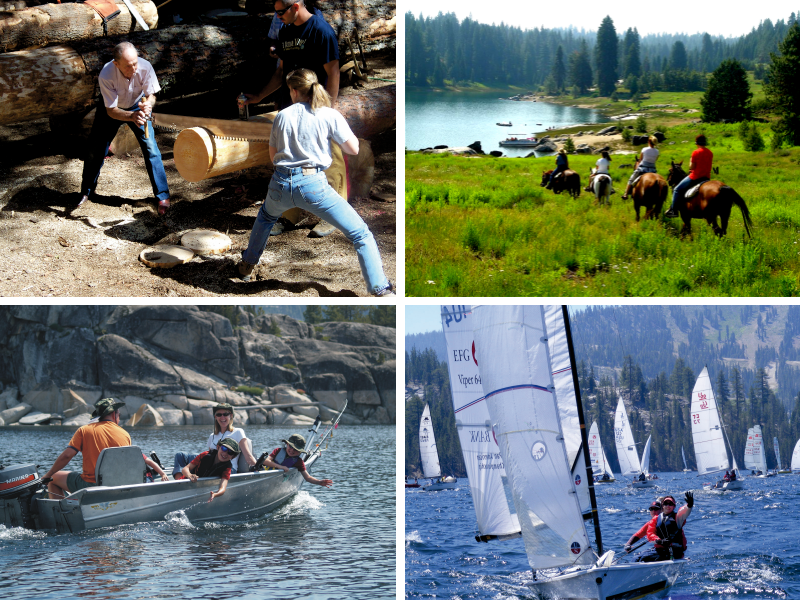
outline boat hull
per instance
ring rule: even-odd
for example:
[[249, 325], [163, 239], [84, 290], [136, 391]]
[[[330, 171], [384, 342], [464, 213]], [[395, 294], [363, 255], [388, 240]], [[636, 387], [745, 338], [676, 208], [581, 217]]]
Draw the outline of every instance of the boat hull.
[[632, 483], [632, 487], [637, 488], [645, 488], [656, 487], [656, 485], [654, 481], [652, 481], [648, 480], [643, 482], [639, 481], [635, 481]]
[[232, 475], [224, 495], [208, 502], [211, 493], [219, 488], [219, 478], [202, 478], [194, 482], [187, 480], [148, 483], [111, 487], [100, 486], [83, 489], [61, 500], [37, 499], [37, 528], [67, 533], [99, 528], [154, 521], [163, 521], [171, 512], [182, 511], [190, 522], [219, 521], [240, 521], [258, 518], [274, 510], [298, 492], [304, 480], [299, 471], [292, 469], [286, 475], [281, 471], [265, 471]]
[[498, 143], [502, 147], [511, 147], [530, 148], [534, 148], [538, 146], [540, 142], [524, 142], [520, 143], [511, 141], [502, 141]]
[[638, 598], [659, 598], [664, 596], [674, 584], [686, 563], [685, 559], [650, 563], [635, 563], [605, 567], [596, 567], [586, 570], [582, 570], [535, 582], [529, 585], [541, 600], [585, 600], [589, 599], [604, 600], [632, 600]]
[[423, 487], [423, 491], [437, 491], [449, 489], [455, 489], [459, 487], [458, 482], [437, 482]]

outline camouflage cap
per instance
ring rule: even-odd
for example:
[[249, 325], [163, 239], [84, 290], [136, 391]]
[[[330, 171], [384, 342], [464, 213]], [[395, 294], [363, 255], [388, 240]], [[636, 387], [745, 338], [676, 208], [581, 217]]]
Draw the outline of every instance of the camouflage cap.
[[101, 418], [110, 414], [122, 407], [125, 406], [125, 402], [116, 400], [112, 398], [105, 398], [98, 401], [94, 404], [95, 409], [92, 414], [92, 417], [99, 417]]
[[240, 452], [239, 445], [237, 441], [229, 437], [227, 437], [218, 442], [217, 446], [223, 446], [230, 450], [235, 454], [237, 454]]
[[215, 415], [217, 411], [221, 409], [230, 411], [232, 414], [234, 411], [233, 407], [231, 404], [227, 403], [220, 403], [215, 406], [213, 411]]
[[281, 440], [282, 442], [287, 444], [292, 447], [296, 450], [301, 452], [305, 451], [305, 447], [306, 441], [302, 435], [298, 434], [293, 434], [287, 440], [285, 439]]

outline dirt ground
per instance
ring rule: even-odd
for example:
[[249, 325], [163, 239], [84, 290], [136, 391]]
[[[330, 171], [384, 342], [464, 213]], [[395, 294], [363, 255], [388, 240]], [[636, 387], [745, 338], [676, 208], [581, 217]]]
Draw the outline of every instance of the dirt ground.
[[[240, 282], [235, 269], [268, 186], [272, 168], [255, 168], [191, 184], [180, 177], [174, 165], [172, 150], [177, 133], [156, 132], [169, 183], [172, 206], [164, 217], [159, 217], [140, 149], [128, 155], [107, 157], [96, 192], [90, 203], [74, 209], [79, 196], [85, 128], [82, 133], [52, 132], [48, 119], [0, 127], [0, 253], [5, 258], [0, 265], [0, 296], [48, 297], [55, 296], [97, 297], [102, 296], [158, 297], [247, 296], [289, 297], [298, 296], [368, 296], [354, 248], [339, 231], [321, 239], [307, 236], [319, 219], [310, 214], [295, 229], [271, 238], [252, 281]], [[137, 259], [143, 249], [156, 244], [179, 244], [182, 233], [195, 228], [213, 229], [227, 234], [233, 242], [231, 250], [223, 255], [199, 257], [170, 269], [150, 269]], [[377, 239], [387, 277], [396, 283], [396, 203], [360, 197], [351, 202]], [[396, 195], [396, 137], [394, 129], [370, 141], [375, 155], [375, 180], [370, 194]], [[217, 97], [202, 97], [205, 114], [190, 108], [186, 99], [158, 103], [156, 112], [225, 118], [212, 110]], [[375, 65], [374, 77], [396, 80], [394, 65]], [[366, 87], [378, 87], [386, 82], [369, 82]], [[354, 92], [349, 87], [341, 95]]]

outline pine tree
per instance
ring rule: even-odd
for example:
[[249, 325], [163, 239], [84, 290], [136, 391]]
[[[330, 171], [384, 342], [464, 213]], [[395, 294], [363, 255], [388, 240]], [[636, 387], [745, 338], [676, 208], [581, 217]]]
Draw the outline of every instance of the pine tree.
[[595, 49], [595, 59], [597, 74], [598, 88], [601, 96], [610, 96], [615, 90], [615, 85], [617, 78], [618, 56], [618, 41], [616, 31], [612, 19], [608, 16], [603, 19], [597, 34], [597, 39]]
[[681, 40], [674, 42], [670, 56], [670, 68], [676, 70], [688, 69], [688, 59], [686, 49], [684, 44]]
[[724, 121], [729, 122], [737, 122], [751, 118], [750, 102], [752, 97], [746, 72], [741, 63], [734, 59], [730, 59], [722, 62], [709, 78], [707, 91], [701, 99], [702, 115], [703, 121], [710, 122]]
[[623, 43], [623, 50], [624, 62], [623, 77], [627, 78], [630, 76], [638, 77], [641, 73], [640, 54], [640, 38], [637, 30], [629, 28], [626, 32]]
[[566, 67], [564, 61], [564, 55], [562, 46], [559, 45], [556, 53], [556, 57], [552, 72], [556, 90], [560, 93], [564, 89], [564, 85], [566, 80]]
[[304, 312], [304, 318], [307, 323], [312, 324], [321, 323], [323, 320], [323, 316], [322, 307], [318, 305], [307, 305], [307, 306]]
[[569, 63], [569, 75], [568, 79], [570, 84], [578, 88], [579, 94], [584, 95], [592, 85], [593, 78], [588, 49], [585, 40], [582, 40], [580, 50], [575, 52], [570, 56]]
[[767, 81], [764, 86], [764, 90], [768, 98], [776, 108], [779, 118], [772, 126], [775, 136], [793, 146], [800, 145], [800, 87], [798, 83], [800, 79], [800, 25], [795, 21], [780, 44], [778, 54], [770, 53], [771, 63], [767, 72]]

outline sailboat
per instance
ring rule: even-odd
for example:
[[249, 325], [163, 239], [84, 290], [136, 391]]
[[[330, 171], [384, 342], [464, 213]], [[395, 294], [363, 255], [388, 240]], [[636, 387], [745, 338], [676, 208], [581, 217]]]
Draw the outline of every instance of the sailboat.
[[791, 469], [793, 474], [800, 474], [800, 439], [799, 438], [793, 450], [792, 458], [791, 463]]
[[616, 481], [613, 473], [601, 443], [597, 423], [593, 421], [588, 438], [588, 446], [595, 483], [612, 483]]
[[753, 428], [748, 429], [748, 438], [745, 450], [745, 468], [750, 469], [759, 478], [766, 478], [773, 475], [767, 473], [766, 461], [763, 443], [763, 437], [760, 425], [754, 425]]
[[[730, 465], [726, 448], [724, 427], [718, 410], [707, 367], [704, 367], [696, 382], [692, 394], [691, 408], [692, 434], [698, 471], [698, 476], [713, 473], [728, 471]], [[740, 490], [744, 487], [734, 456], [733, 461], [733, 472], [735, 476], [732, 481], [720, 481], [713, 485], [709, 483], [704, 489]]]
[[459, 439], [466, 469], [478, 527], [477, 541], [502, 540], [521, 537], [520, 528], [503, 463], [492, 428], [483, 393], [479, 368], [473, 356], [474, 346], [470, 305], [441, 306], [442, 327], [447, 344], [451, 394]]
[[774, 449], [776, 457], [777, 463], [776, 473], [780, 474], [787, 474], [791, 473], [791, 470], [787, 468], [782, 468], [780, 453], [779, 442], [777, 437], [774, 437], [773, 442], [774, 440]]
[[[584, 454], [583, 476], [578, 479], [573, 472], [565, 436], [573, 434], [563, 429], [554, 374], [568, 372], [575, 381], [576, 370], [566, 307], [561, 310], [562, 331], [568, 347], [569, 367], [562, 369], [553, 364], [548, 343], [558, 333], [546, 315], [546, 306], [473, 306], [474, 355], [479, 366], [485, 400], [509, 481], [527, 555], [534, 577], [529, 585], [539, 598], [591, 599], [634, 598], [648, 595], [663, 596], [673, 585], [686, 563], [685, 559], [648, 563], [615, 564], [613, 550], [603, 554], [599, 520], [588, 452]], [[588, 485], [595, 531], [596, 555], [591, 545], [576, 488]], [[588, 447], [578, 386], [574, 383], [579, 431], [583, 447]]]
[[438, 452], [431, 420], [429, 406], [426, 402], [420, 422], [419, 435], [419, 445], [423, 474], [424, 478], [429, 478], [435, 481], [431, 484], [422, 488], [426, 491], [436, 491], [446, 489], [452, 489], [457, 487], [457, 483], [454, 477], [450, 477], [442, 478], [441, 473]]
[[[646, 471], [649, 465], [649, 454], [651, 437], [649, 437], [643, 455], [643, 461], [640, 462], [622, 397], [619, 397], [615, 415], [615, 442], [622, 475], [634, 475], [633, 488], [655, 487], [655, 483], [647, 479]], [[645, 457], [648, 464], [643, 466]]]
[[685, 455], [684, 447], [682, 445], [682, 449], [681, 449], [684, 466], [683, 472], [691, 472], [691, 469], [688, 468], [686, 460]]

